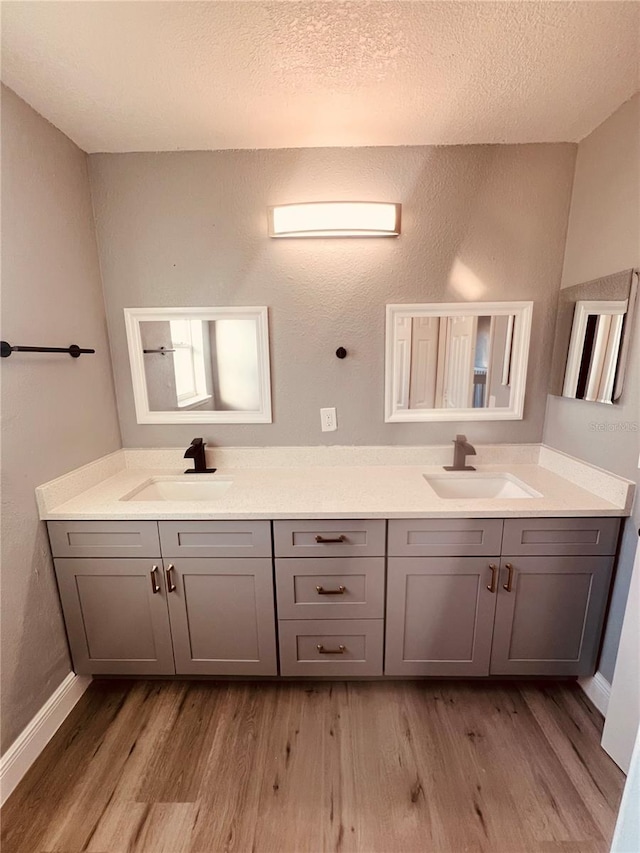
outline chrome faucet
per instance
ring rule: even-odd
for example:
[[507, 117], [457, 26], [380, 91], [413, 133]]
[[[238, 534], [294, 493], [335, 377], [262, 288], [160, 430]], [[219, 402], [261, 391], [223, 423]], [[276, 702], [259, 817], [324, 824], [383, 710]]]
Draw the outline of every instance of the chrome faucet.
[[190, 458], [194, 460], [194, 468], [185, 470], [184, 474], [207, 473], [212, 473], [216, 471], [216, 468], [207, 468], [206, 463], [205, 448], [206, 444], [201, 437], [192, 440], [190, 445], [185, 452], [184, 457], [186, 459]]
[[454, 458], [452, 466], [443, 466], [445, 470], [454, 471], [475, 471], [475, 468], [466, 464], [466, 455], [476, 455], [476, 450], [467, 440], [466, 435], [458, 434], [454, 441]]

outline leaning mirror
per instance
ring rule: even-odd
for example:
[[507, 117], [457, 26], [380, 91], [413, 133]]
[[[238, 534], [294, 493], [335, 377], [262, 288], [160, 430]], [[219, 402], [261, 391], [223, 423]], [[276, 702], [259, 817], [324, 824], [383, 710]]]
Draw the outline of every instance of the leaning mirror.
[[385, 376], [385, 422], [493, 420], [522, 419], [523, 413], [527, 365], [533, 302], [502, 302], [405, 305], [387, 305]]
[[138, 423], [271, 423], [271, 407], [267, 307], [225, 307], [218, 308], [124, 308], [136, 413]]
[[591, 402], [611, 404], [617, 401], [622, 394], [636, 298], [638, 273], [633, 270], [627, 270], [561, 290], [559, 299], [550, 393]]

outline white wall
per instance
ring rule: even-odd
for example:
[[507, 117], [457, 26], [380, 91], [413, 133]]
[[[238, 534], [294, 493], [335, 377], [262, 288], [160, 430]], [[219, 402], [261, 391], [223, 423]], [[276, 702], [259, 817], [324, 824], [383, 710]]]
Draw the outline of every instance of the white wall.
[[[539, 442], [542, 435], [555, 316], [576, 146], [568, 144], [541, 145], [279, 150], [90, 155], [90, 171], [122, 434], [126, 446], [187, 445], [196, 433], [219, 445], [418, 444], [446, 443], [458, 432], [465, 432], [472, 441]], [[461, 300], [534, 300], [533, 335], [536, 356], [530, 362], [524, 420], [480, 423], [385, 424], [383, 410], [385, 304]], [[244, 305], [269, 306], [274, 419], [272, 425], [137, 425], [135, 418], [123, 314], [123, 307], [188, 305]], [[347, 198], [399, 201], [403, 203], [403, 234], [395, 239], [270, 240], [267, 235], [266, 206], [283, 202]], [[321, 433], [319, 408], [337, 406], [338, 431]], [[340, 345], [350, 353], [342, 362], [334, 354]]]
[[[640, 267], [640, 95], [636, 95], [579, 144], [569, 219], [562, 283], [566, 287], [632, 267]], [[544, 443], [638, 482], [638, 460], [640, 453], [640, 323], [637, 309], [635, 327], [624, 394], [619, 404], [607, 405], [550, 396], [548, 400], [544, 436]], [[599, 669], [608, 680], [612, 678], [637, 541], [637, 530], [640, 523], [640, 499], [636, 497], [634, 516], [626, 524], [604, 639]]]
[[8, 89], [2, 87], [2, 337], [15, 345], [67, 346], [72, 343], [96, 348], [96, 354], [73, 359], [67, 355], [15, 353], [2, 361], [2, 557], [1, 652], [2, 752], [7, 748], [71, 670], [45, 527], [39, 520], [34, 493], [35, 486], [120, 447], [85, 154]]

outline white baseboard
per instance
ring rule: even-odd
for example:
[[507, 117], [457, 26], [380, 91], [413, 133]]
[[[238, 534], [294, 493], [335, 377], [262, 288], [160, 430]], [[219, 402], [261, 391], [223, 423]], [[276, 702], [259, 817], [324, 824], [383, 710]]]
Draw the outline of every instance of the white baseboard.
[[91, 677], [79, 676], [72, 672], [65, 679], [0, 759], [0, 805], [3, 805], [79, 700], [92, 681]]
[[578, 683], [585, 693], [598, 710], [606, 717], [608, 708], [611, 690], [611, 685], [599, 671], [593, 677], [578, 679]]

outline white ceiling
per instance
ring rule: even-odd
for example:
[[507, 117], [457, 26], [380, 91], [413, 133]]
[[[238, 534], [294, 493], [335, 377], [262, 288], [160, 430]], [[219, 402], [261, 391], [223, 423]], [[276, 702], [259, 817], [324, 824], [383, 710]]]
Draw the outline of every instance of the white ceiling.
[[598, 2], [366, 2], [184, 2], [40, 2], [17, 0], [2, 3], [2, 80], [87, 152], [156, 150], [579, 141], [640, 88], [639, 65], [640, 2]]

